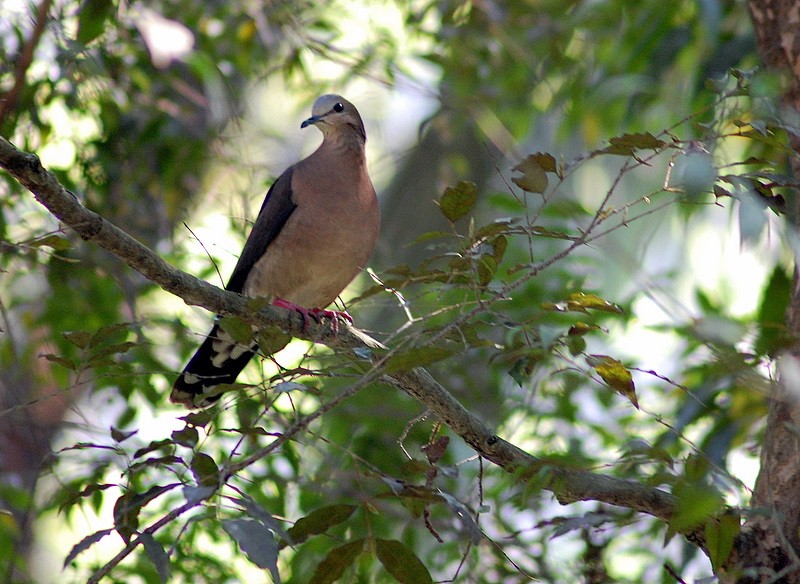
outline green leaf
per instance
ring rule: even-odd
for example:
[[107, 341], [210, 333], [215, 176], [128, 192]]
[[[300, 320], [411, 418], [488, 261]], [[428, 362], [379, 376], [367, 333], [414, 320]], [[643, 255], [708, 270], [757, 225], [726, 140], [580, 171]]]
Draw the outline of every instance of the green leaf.
[[704, 194], [710, 194], [717, 178], [717, 172], [714, 166], [712, 156], [707, 152], [697, 149], [693, 149], [677, 159], [672, 174], [675, 178], [674, 182], [675, 186], [682, 188], [689, 197], [697, 197]]
[[291, 537], [285, 529], [280, 521], [275, 518], [249, 495], [242, 493], [242, 498], [232, 498], [232, 500], [239, 504], [250, 517], [260, 522], [266, 526], [277, 535], [286, 543], [291, 543]]
[[84, 538], [77, 544], [73, 547], [67, 556], [64, 561], [63, 566], [65, 568], [81, 553], [99, 541], [104, 537], [113, 531], [113, 529], [106, 529], [94, 533]]
[[657, 138], [647, 131], [643, 133], [627, 133], [621, 136], [610, 139], [610, 146], [601, 151], [607, 153], [612, 154], [629, 156], [633, 155], [635, 150], [640, 149], [655, 149], [662, 148], [667, 143]]
[[614, 390], [625, 397], [637, 408], [639, 407], [634, 384], [630, 371], [619, 361], [611, 357], [604, 355], [591, 355], [587, 357], [587, 361], [607, 384]]
[[252, 341], [252, 327], [242, 319], [236, 316], [225, 316], [218, 319], [218, 324], [222, 330], [226, 332], [235, 342], [249, 345]]
[[363, 550], [365, 540], [363, 538], [358, 540], [344, 544], [331, 550], [315, 570], [309, 584], [332, 584], [342, 577], [346, 569], [352, 565]]
[[386, 374], [391, 374], [412, 369], [416, 367], [425, 366], [446, 358], [452, 355], [454, 351], [441, 347], [417, 347], [393, 355], [386, 361], [385, 370]]
[[549, 229], [541, 226], [533, 226], [530, 230], [532, 234], [544, 237], [558, 239], [571, 240], [575, 238], [562, 231], [558, 231]]
[[213, 410], [200, 410], [202, 411], [192, 412], [178, 419], [184, 421], [188, 425], [196, 427], [204, 427], [216, 416], [216, 412]]
[[101, 362], [107, 357], [116, 354], [120, 354], [128, 352], [132, 348], [138, 346], [138, 343], [127, 341], [121, 343], [117, 343], [107, 346], [102, 347], [93, 352], [88, 362], [89, 364]]
[[105, 27], [105, 21], [113, 14], [115, 7], [112, 0], [84, 0], [78, 15], [78, 22], [77, 41], [83, 44], [88, 44], [99, 36], [103, 31]]
[[492, 280], [495, 272], [497, 268], [497, 264], [494, 257], [489, 255], [485, 255], [478, 258], [476, 269], [478, 277], [478, 281], [480, 285], [485, 286], [489, 284]]
[[740, 520], [738, 516], [733, 514], [728, 513], [718, 517], [710, 518], [705, 525], [705, 532], [707, 548], [710, 561], [715, 572], [717, 572], [721, 569], [732, 552], [735, 540], [740, 531]]
[[293, 544], [298, 544], [304, 542], [310, 535], [317, 535], [325, 532], [332, 527], [337, 525], [343, 522], [349, 518], [355, 510], [357, 506], [345, 504], [338, 504], [324, 507], [317, 509], [308, 515], [298, 520], [288, 531]]
[[586, 340], [581, 336], [567, 336], [565, 342], [569, 351], [572, 356], [577, 356], [581, 354], [586, 350], [587, 344]]
[[401, 584], [433, 584], [432, 578], [426, 567], [413, 551], [400, 541], [395, 540], [375, 539], [375, 545], [376, 555], [388, 572]]
[[776, 265], [763, 292], [758, 312], [758, 335], [754, 343], [754, 352], [759, 355], [771, 355], [790, 343], [790, 338], [785, 325], [785, 315], [791, 291], [791, 281], [789, 277], [781, 266]]
[[63, 337], [69, 342], [75, 346], [81, 349], [87, 347], [92, 340], [92, 334], [86, 331], [71, 331], [63, 333]]
[[568, 331], [568, 336], [582, 336], [594, 331], [602, 331], [603, 329], [599, 325], [582, 322], [579, 321], [572, 325]]
[[477, 200], [477, 188], [474, 182], [462, 181], [455, 186], [446, 188], [439, 201], [439, 206], [444, 216], [451, 222], [455, 222], [470, 212]]
[[114, 505], [113, 514], [115, 528], [126, 544], [129, 543], [132, 536], [137, 530], [139, 523], [138, 517], [142, 504], [137, 502], [135, 499], [136, 494], [132, 492], [126, 492], [119, 497]]
[[180, 430], [174, 431], [171, 434], [171, 439], [176, 443], [185, 447], [192, 448], [196, 445], [199, 438], [198, 433], [195, 427], [188, 426]]
[[742, 245], [757, 243], [767, 224], [766, 207], [762, 201], [754, 194], [750, 192], [745, 192], [740, 194], [739, 199], [739, 214], [738, 212], [740, 236]]
[[170, 574], [169, 558], [163, 547], [157, 542], [150, 533], [144, 532], [140, 538], [142, 542], [147, 556], [154, 565], [162, 583], [168, 582]]
[[694, 483], [681, 482], [672, 490], [677, 499], [675, 512], [669, 521], [670, 527], [677, 532], [682, 532], [700, 525], [719, 513], [725, 506], [724, 496], [712, 486], [701, 483]]
[[198, 486], [205, 487], [214, 487], [218, 485], [220, 480], [218, 467], [212, 457], [204, 453], [196, 453], [191, 463], [191, 470]]
[[70, 359], [52, 354], [45, 354], [41, 356], [47, 360], [58, 364], [72, 371], [76, 371], [78, 367], [76, 363]]
[[182, 488], [183, 495], [187, 503], [194, 504], [198, 503], [211, 497], [216, 491], [216, 487], [198, 487], [187, 485]]
[[257, 334], [257, 339], [260, 353], [266, 356], [271, 355], [281, 350], [291, 341], [292, 337], [277, 326], [273, 326], [262, 330]]
[[222, 527], [238, 545], [247, 556], [249, 560], [259, 567], [270, 571], [274, 584], [280, 584], [281, 580], [277, 567], [277, 561], [279, 548], [271, 531], [259, 522], [248, 519], [230, 519], [222, 521]]
[[511, 219], [506, 218], [502, 219], [498, 219], [490, 223], [479, 228], [475, 233], [473, 240], [476, 242], [490, 238], [495, 235], [509, 232], [514, 224], [519, 221], [516, 219]]
[[111, 426], [110, 431], [112, 439], [116, 442], [119, 443], [127, 439], [136, 434], [138, 430], [127, 431], [123, 431]]
[[41, 247], [43, 246], [50, 247], [58, 252], [67, 250], [71, 248], [71, 244], [69, 240], [61, 235], [51, 234], [32, 241], [27, 244], [33, 247]]
[[548, 182], [547, 172], [556, 172], [556, 162], [554, 157], [550, 154], [538, 152], [529, 156], [524, 160], [515, 166], [513, 170], [523, 173], [521, 177], [512, 177], [512, 181], [518, 186], [527, 192], [538, 193], [544, 193], [548, 186]]

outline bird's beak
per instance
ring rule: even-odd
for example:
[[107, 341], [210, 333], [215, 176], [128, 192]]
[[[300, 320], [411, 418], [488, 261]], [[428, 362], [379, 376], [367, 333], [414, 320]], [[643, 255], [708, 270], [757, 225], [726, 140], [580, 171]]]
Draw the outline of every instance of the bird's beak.
[[301, 129], [306, 127], [310, 125], [313, 125], [321, 121], [323, 116], [312, 116], [301, 123]]

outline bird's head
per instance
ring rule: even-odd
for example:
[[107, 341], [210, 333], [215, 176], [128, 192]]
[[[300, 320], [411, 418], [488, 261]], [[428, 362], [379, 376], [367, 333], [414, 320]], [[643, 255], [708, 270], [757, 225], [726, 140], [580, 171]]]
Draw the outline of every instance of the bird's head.
[[354, 105], [338, 94], [326, 94], [317, 99], [312, 108], [312, 116], [301, 123], [301, 129], [313, 124], [318, 127], [324, 136], [333, 135], [358, 135], [362, 141], [366, 141], [366, 135], [364, 125], [360, 115]]

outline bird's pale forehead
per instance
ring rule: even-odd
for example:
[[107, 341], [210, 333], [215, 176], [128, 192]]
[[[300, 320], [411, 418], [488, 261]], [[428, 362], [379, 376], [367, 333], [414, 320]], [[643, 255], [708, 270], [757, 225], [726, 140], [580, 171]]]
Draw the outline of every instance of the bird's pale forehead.
[[345, 104], [347, 103], [342, 96], [335, 94], [326, 94], [318, 98], [315, 102], [312, 108], [312, 115], [322, 115], [328, 113], [334, 106], [338, 102]]

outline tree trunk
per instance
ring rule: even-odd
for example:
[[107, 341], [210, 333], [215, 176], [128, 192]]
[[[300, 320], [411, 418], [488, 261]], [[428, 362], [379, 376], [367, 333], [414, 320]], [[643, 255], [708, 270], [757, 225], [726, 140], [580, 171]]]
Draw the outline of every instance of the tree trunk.
[[[785, 376], [774, 386], [760, 459], [761, 465], [751, 505], [755, 511], [744, 524], [731, 565], [735, 567], [722, 582], [780, 582], [788, 584], [800, 584], [800, 437], [800, 387], [793, 387], [796, 381]], [[780, 101], [788, 121], [796, 116], [800, 109], [800, 0], [750, 0], [749, 4], [759, 53], [765, 66], [784, 74], [787, 82]], [[786, 317], [787, 331], [793, 338], [800, 338], [800, 271], [795, 266], [792, 292]], [[788, 202], [788, 229], [800, 227], [797, 193], [792, 193]], [[800, 177], [800, 157], [792, 156], [791, 169], [795, 177]], [[781, 359], [800, 359], [800, 344]], [[800, 153], [800, 138], [790, 134], [791, 145], [795, 153]]]

